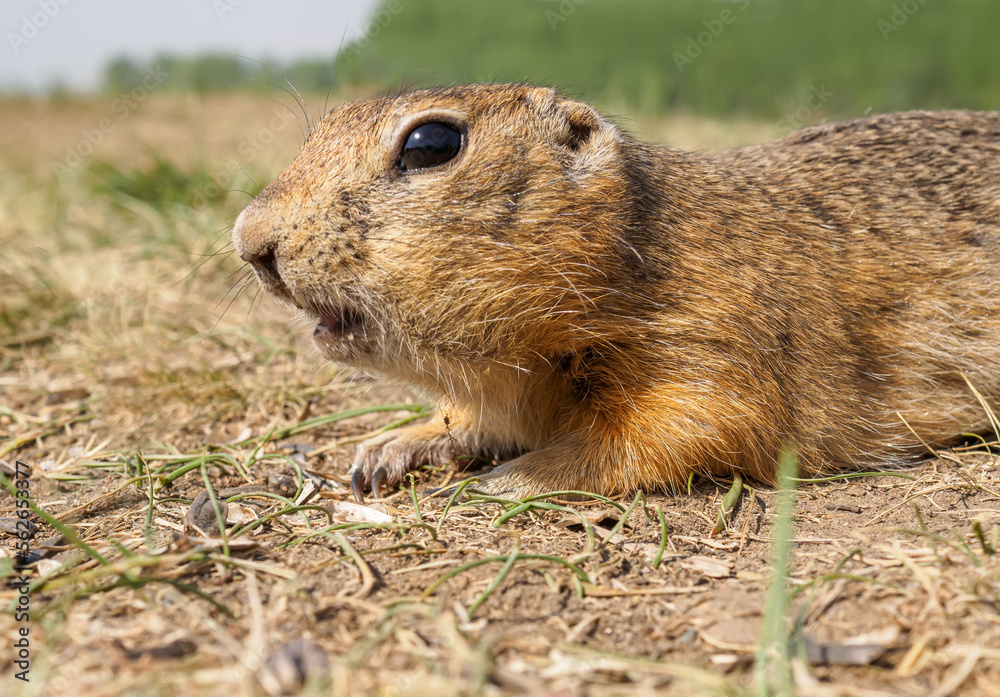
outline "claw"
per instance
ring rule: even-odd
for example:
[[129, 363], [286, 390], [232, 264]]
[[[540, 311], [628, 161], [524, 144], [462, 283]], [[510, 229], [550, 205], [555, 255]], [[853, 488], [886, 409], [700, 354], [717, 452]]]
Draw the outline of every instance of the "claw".
[[351, 480], [351, 489], [356, 501], [359, 503], [364, 503], [363, 487], [362, 480], [363, 476], [362, 471], [359, 467], [353, 472]]
[[383, 467], [378, 467], [373, 474], [371, 480], [371, 489], [375, 498], [379, 499], [387, 477], [387, 470]]

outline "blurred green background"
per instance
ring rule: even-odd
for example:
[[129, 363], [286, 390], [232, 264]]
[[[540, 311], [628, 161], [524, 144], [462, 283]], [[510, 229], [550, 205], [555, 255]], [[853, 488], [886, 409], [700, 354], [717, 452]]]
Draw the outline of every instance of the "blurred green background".
[[[159, 57], [169, 75], [167, 87], [205, 91], [248, 89], [273, 90], [277, 69], [301, 92], [326, 93], [335, 61], [334, 91], [341, 87], [423, 86], [481, 81], [527, 81], [561, 86], [567, 93], [615, 109], [651, 114], [674, 110], [716, 116], [748, 116], [778, 120], [820, 103], [827, 114], [845, 115], [916, 108], [1000, 109], [1000, 1], [984, 0], [386, 0], [369, 19], [363, 38], [342, 48], [339, 57], [265, 66], [230, 55], [210, 55], [191, 58]], [[128, 89], [145, 75], [146, 65], [123, 57], [107, 67], [104, 83], [110, 93]]]

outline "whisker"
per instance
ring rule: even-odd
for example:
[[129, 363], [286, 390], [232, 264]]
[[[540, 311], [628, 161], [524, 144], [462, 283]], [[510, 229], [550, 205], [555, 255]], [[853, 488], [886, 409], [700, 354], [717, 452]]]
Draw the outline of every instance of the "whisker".
[[323, 111], [321, 118], [325, 117], [328, 112], [328, 105], [329, 99], [335, 79], [337, 63], [342, 52], [346, 38], [348, 23], [345, 22], [343, 34], [331, 67], [331, 74], [327, 92], [324, 100]]
[[[275, 100], [271, 100], [289, 110], [295, 117], [303, 136], [303, 140], [307, 140], [312, 132], [311, 121], [311, 117], [306, 108], [305, 103], [297, 91], [291, 91], [278, 84], [267, 82], [267, 85], [283, 91], [294, 99], [305, 117], [305, 127], [303, 127], [303, 122], [295, 112], [284, 104]], [[239, 54], [234, 54], [239, 57], [257, 64], [277, 74], [294, 90], [294, 88], [288, 80], [270, 66], [258, 60]], [[255, 81], [256, 78], [249, 78]]]

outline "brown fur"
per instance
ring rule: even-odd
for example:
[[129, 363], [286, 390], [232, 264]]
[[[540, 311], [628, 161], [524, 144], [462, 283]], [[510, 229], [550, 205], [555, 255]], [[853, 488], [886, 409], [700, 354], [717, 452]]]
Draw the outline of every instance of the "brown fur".
[[[233, 234], [237, 252], [254, 265], [264, 286], [316, 319], [349, 309], [350, 332], [317, 331], [317, 343], [329, 358], [411, 385], [436, 398], [447, 418], [383, 434], [363, 444], [353, 469], [368, 482], [377, 477], [394, 484], [410, 468], [467, 453], [509, 460], [487, 476], [486, 488], [515, 497], [564, 488], [616, 494], [642, 488], [677, 489], [691, 473], [742, 474], [771, 482], [782, 445], [797, 447], [803, 470], [896, 464], [967, 432], [988, 432], [988, 419], [963, 375], [993, 404], [1000, 400], [1000, 113], [910, 112], [806, 129], [774, 143], [705, 156], [647, 146], [628, 137], [590, 108], [548, 89], [522, 85], [474, 85], [345, 104], [324, 118], [292, 164], [242, 212]], [[401, 173], [395, 168], [403, 138], [416, 124], [445, 119], [466, 129], [462, 152], [440, 168]]]

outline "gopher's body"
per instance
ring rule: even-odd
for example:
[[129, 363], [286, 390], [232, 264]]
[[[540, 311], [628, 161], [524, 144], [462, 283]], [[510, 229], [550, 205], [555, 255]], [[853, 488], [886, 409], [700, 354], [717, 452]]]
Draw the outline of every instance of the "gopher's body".
[[[676, 488], [691, 473], [740, 473], [769, 482], [783, 444], [795, 446], [804, 470], [900, 462], [968, 432], [987, 432], [991, 424], [965, 378], [991, 403], [1000, 403], [1000, 113], [909, 112], [808, 129], [776, 142], [710, 156], [652, 147], [630, 139], [588, 107], [547, 89], [521, 85], [475, 85], [346, 104], [324, 118], [294, 162], [242, 212], [234, 231], [235, 248], [255, 267], [264, 287], [315, 317], [317, 343], [329, 358], [415, 386], [440, 401], [442, 415], [433, 421], [387, 433], [362, 445], [353, 471], [365, 483], [397, 481], [410, 468], [470, 453], [507, 461], [487, 476], [486, 489], [513, 496], [564, 489], [614, 493], [643, 488]], [[417, 128], [429, 124], [462, 137], [458, 151], [427, 151], [448, 159], [423, 168], [406, 159]]]

